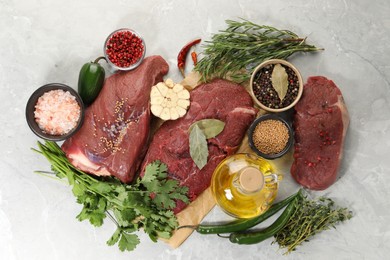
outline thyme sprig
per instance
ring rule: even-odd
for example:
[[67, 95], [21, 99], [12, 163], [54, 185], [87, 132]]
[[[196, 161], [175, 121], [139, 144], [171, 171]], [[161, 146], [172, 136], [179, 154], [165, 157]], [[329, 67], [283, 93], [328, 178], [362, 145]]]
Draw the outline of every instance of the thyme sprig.
[[287, 249], [286, 254], [295, 251], [297, 246], [301, 245], [304, 241], [308, 241], [311, 237], [320, 232], [331, 228], [335, 228], [335, 225], [351, 218], [353, 213], [347, 209], [336, 206], [333, 200], [327, 197], [322, 197], [312, 200], [305, 196], [298, 197], [298, 205], [295, 211], [283, 229], [274, 236], [275, 239], [273, 243], [278, 243], [280, 248]]
[[55, 142], [47, 141], [43, 144], [38, 141], [38, 149], [32, 149], [43, 156], [50, 162], [53, 173], [45, 172], [42, 171], [38, 173], [65, 180], [72, 186], [72, 191], [77, 200], [77, 202], [83, 206], [81, 211], [76, 218], [81, 221], [88, 220], [93, 226], [100, 227], [107, 215], [116, 225], [117, 229], [107, 242], [108, 245], [118, 244], [120, 251], [130, 251], [134, 249], [140, 241], [136, 233], [142, 228], [149, 236], [152, 241], [156, 242], [158, 238], [169, 238], [178, 226], [177, 220], [172, 210], [176, 205], [175, 200], [181, 200], [187, 204], [189, 201], [187, 195], [188, 187], [179, 186], [179, 182], [171, 179], [167, 179], [167, 166], [159, 161], [152, 162], [146, 166], [145, 174], [142, 179], [138, 178], [134, 183], [130, 185], [122, 183], [117, 179], [110, 177], [102, 178], [94, 177], [74, 167], [68, 160], [65, 154]]
[[227, 29], [219, 31], [219, 33], [213, 35], [211, 41], [206, 41], [206, 45], [204, 45], [203, 57], [199, 61], [195, 67], [195, 71], [198, 71], [201, 75], [202, 81], [208, 81], [215, 77], [222, 78], [228, 77], [237, 82], [243, 82], [249, 79], [253, 70], [257, 65], [266, 60], [275, 58], [282, 59], [286, 59], [293, 54], [297, 52], [311, 52], [323, 50], [305, 42], [306, 38], [301, 38], [296, 34], [288, 30], [282, 30], [269, 26], [256, 24], [247, 20], [242, 19], [241, 21], [226, 20]]

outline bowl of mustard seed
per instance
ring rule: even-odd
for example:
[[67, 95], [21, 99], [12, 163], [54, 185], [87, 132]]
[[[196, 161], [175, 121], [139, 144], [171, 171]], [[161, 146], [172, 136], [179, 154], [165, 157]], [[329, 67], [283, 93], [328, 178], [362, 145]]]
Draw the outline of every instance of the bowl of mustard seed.
[[252, 97], [259, 107], [269, 112], [282, 112], [290, 109], [298, 102], [302, 95], [303, 91], [303, 82], [301, 74], [296, 67], [289, 62], [281, 59], [271, 59], [262, 63], [255, 68], [250, 79], [250, 89]]
[[293, 143], [293, 131], [291, 126], [285, 119], [280, 116], [276, 114], [267, 114], [262, 116], [261, 116], [254, 121], [249, 128], [248, 135], [249, 145], [254, 152], [258, 155], [266, 159], [273, 160], [281, 157], [287, 153], [291, 147]]

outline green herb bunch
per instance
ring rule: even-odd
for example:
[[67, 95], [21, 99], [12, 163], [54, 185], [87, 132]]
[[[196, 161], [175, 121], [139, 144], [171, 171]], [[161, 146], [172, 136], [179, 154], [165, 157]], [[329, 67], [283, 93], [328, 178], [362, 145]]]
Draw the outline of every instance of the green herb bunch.
[[188, 191], [187, 187], [180, 186], [177, 180], [167, 179], [167, 166], [159, 161], [153, 162], [146, 166], [145, 174], [142, 179], [137, 179], [134, 184], [127, 185], [112, 177], [100, 178], [94, 177], [79, 170], [70, 163], [61, 149], [55, 142], [48, 141], [43, 144], [38, 141], [38, 146], [39, 150], [33, 149], [47, 158], [56, 177], [63, 179], [67, 179], [68, 183], [73, 186], [72, 190], [78, 202], [84, 206], [77, 218], [79, 221], [88, 220], [93, 225], [97, 227], [102, 225], [106, 216], [112, 219], [117, 226], [116, 230], [112, 236], [107, 242], [108, 245], [118, 244], [120, 251], [130, 251], [134, 249], [140, 241], [135, 232], [142, 228], [149, 236], [152, 241], [156, 242], [158, 238], [169, 238], [178, 225], [177, 220], [172, 210], [175, 206], [175, 200], [181, 200], [188, 204], [188, 198], [186, 195]]
[[347, 209], [336, 206], [333, 200], [327, 197], [320, 197], [313, 200], [307, 198], [307, 196], [297, 196], [298, 204], [295, 211], [283, 229], [273, 236], [275, 239], [273, 243], [277, 242], [281, 248], [287, 249], [286, 253], [296, 250], [296, 247], [305, 241], [309, 241], [309, 238], [320, 232], [331, 228], [335, 228], [335, 225], [351, 218], [353, 213]]
[[211, 41], [206, 41], [203, 53], [204, 57], [200, 59], [195, 68], [201, 75], [203, 81], [208, 81], [216, 77], [221, 78], [229, 77], [233, 80], [239, 82], [243, 82], [249, 79], [255, 66], [269, 59], [286, 59], [293, 54], [297, 52], [310, 52], [323, 50], [312, 45], [306, 44], [305, 39], [288, 30], [280, 30], [274, 27], [256, 24], [247, 20], [242, 19], [242, 21], [227, 20], [227, 29], [219, 31], [219, 33], [213, 35]]

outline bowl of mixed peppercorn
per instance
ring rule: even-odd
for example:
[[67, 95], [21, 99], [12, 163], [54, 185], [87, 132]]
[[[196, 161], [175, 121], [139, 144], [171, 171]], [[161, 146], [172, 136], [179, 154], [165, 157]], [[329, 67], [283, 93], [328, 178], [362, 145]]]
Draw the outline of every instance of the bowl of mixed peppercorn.
[[250, 79], [250, 88], [252, 96], [257, 105], [261, 108], [269, 112], [283, 112], [293, 107], [299, 100], [302, 95], [303, 89], [303, 82], [301, 74], [295, 66], [285, 60], [277, 59], [271, 59], [262, 63], [255, 68]]
[[104, 45], [104, 55], [107, 61], [115, 70], [119, 70], [126, 71], [134, 69], [139, 66], [142, 62], [144, 58], [146, 51], [146, 46], [144, 41], [140, 34], [135, 31], [131, 29], [123, 28], [124, 29], [119, 29], [111, 33], [107, 38]]

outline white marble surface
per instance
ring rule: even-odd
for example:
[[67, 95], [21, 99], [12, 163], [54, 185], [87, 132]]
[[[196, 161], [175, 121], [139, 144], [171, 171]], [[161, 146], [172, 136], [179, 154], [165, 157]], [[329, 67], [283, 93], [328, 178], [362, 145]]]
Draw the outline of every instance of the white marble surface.
[[[3, 112], [0, 117], [0, 259], [226, 259], [390, 259], [390, 162], [389, 158], [390, 136], [390, 71], [389, 67], [390, 17], [390, 2], [386, 0], [282, 1], [249, 0], [207, 1], [127, 1], [123, 0], [103, 1], [0, 0], [0, 107]], [[114, 230], [114, 226], [108, 219], [103, 227], [97, 228], [75, 219], [80, 209], [68, 186], [33, 173], [34, 170], [49, 170], [46, 160], [29, 150], [38, 141], [26, 124], [24, 114], [25, 105], [30, 94], [41, 85], [52, 82], [61, 82], [76, 87], [78, 72], [82, 64], [101, 55], [104, 38], [113, 30], [123, 27], [131, 27], [144, 35], [147, 45], [147, 55], [160, 54], [170, 63], [169, 76], [180, 81], [180, 76], [176, 68], [176, 55], [181, 46], [189, 40], [199, 36], [206, 39], [219, 30], [225, 28], [224, 19], [246, 18], [255, 22], [292, 30], [303, 36], [308, 36], [308, 42], [325, 48], [324, 52], [314, 55], [299, 55], [290, 60], [301, 70], [305, 79], [312, 75], [323, 75], [333, 79], [343, 92], [350, 113], [351, 121], [345, 148], [345, 156], [338, 181], [326, 191], [313, 194], [326, 194], [342, 205], [351, 208], [355, 215], [351, 220], [333, 230], [323, 232], [288, 256], [282, 256], [276, 245], [270, 245], [271, 240], [252, 246], [238, 246], [218, 237], [193, 234], [180, 248], [173, 250], [161, 242], [154, 244], [141, 232], [141, 243], [135, 251], [123, 253], [115, 247], [106, 246], [106, 241]], [[287, 172], [280, 194], [286, 194], [296, 187]], [[225, 216], [215, 208], [206, 219], [217, 220]]]

